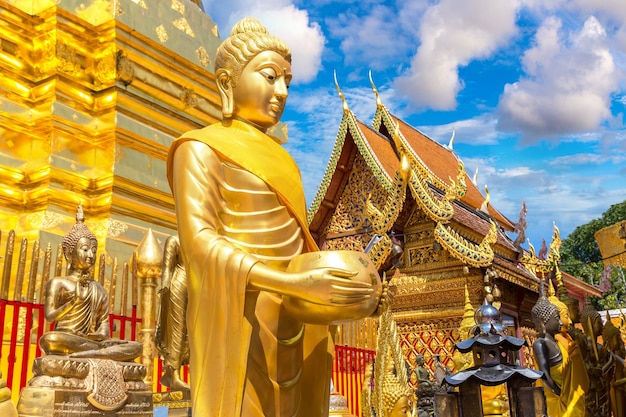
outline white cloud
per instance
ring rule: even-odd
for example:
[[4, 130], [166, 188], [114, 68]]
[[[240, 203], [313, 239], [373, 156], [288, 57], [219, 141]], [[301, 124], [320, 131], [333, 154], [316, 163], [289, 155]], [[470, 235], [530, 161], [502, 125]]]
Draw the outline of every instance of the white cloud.
[[589, 17], [580, 31], [571, 33], [568, 40], [562, 39], [561, 20], [550, 16], [544, 22], [535, 35], [535, 45], [524, 54], [522, 61], [526, 76], [515, 83], [505, 85], [498, 109], [500, 118], [498, 127], [504, 130], [521, 132], [524, 140], [529, 143], [541, 138], [571, 133], [587, 132], [596, 129], [602, 123], [611, 118], [610, 103], [611, 93], [616, 92], [618, 87], [619, 74], [607, 45], [607, 37], [604, 29], [595, 17]]
[[515, 17], [519, 2], [512, 0], [471, 0], [463, 1], [443, 0], [425, 10], [420, 26], [420, 35], [421, 43], [408, 71], [396, 80], [396, 90], [403, 93], [415, 106], [444, 110], [455, 109], [457, 93], [463, 88], [463, 82], [459, 77], [458, 70], [460, 66], [464, 66], [474, 59], [487, 57], [499, 47], [505, 44], [516, 32]]
[[369, 11], [369, 15], [361, 16], [349, 9], [335, 17], [326, 19], [330, 36], [339, 40], [341, 50], [347, 65], [365, 64], [374, 71], [396, 66], [398, 60], [403, 59], [412, 47], [404, 31], [398, 30], [398, 13], [391, 7], [384, 5], [375, 5]]
[[574, 0], [573, 4], [584, 12], [588, 13], [599, 14], [608, 18], [616, 20], [619, 24], [623, 25], [626, 24], [626, 5], [623, 0]]
[[557, 157], [550, 160], [549, 165], [554, 166], [569, 166], [573, 165], [578, 166], [591, 164], [596, 165], [609, 163], [614, 164], [620, 164], [626, 162], [626, 156], [620, 152], [608, 154], [584, 153], [579, 153]]
[[[319, 25], [315, 22], [310, 21], [308, 11], [296, 8], [289, 0], [268, 1], [264, 2], [249, 0], [234, 0], [227, 3], [209, 0], [204, 0], [205, 10], [216, 22], [220, 28], [220, 35], [223, 39], [228, 36], [233, 25], [244, 17], [252, 16], [258, 19], [267, 27], [271, 34], [283, 40], [291, 49], [293, 63], [292, 68], [294, 84], [310, 82], [315, 79], [322, 66], [322, 54], [326, 40]], [[225, 26], [228, 31], [222, 31]]]
[[477, 146], [484, 145], [492, 145], [497, 143], [501, 135], [496, 129], [497, 120], [492, 113], [486, 113], [470, 119], [460, 120], [447, 124], [435, 126], [426, 126], [418, 127], [418, 129], [430, 137], [447, 146], [453, 130], [455, 133], [453, 148], [454, 144], [463, 143]]

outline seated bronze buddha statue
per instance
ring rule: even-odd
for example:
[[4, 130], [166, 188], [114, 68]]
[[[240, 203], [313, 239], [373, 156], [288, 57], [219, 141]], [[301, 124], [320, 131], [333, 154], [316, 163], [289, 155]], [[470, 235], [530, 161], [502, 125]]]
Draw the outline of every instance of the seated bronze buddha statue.
[[62, 239], [62, 249], [69, 266], [69, 275], [51, 278], [45, 288], [44, 311], [46, 320], [54, 323], [54, 330], [43, 335], [38, 343], [46, 354], [51, 355], [91, 358], [102, 358], [123, 361], [133, 360], [141, 354], [142, 344], [114, 339], [110, 338], [109, 298], [105, 289], [96, 281], [91, 278], [90, 271], [94, 265], [97, 247], [97, 239], [84, 223], [83, 207], [79, 206], [76, 217], [77, 222], [69, 233]]

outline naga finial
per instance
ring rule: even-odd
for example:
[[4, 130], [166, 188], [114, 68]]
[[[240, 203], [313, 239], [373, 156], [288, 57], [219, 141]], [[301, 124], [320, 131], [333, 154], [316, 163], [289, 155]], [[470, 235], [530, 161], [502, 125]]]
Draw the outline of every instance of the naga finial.
[[383, 106], [379, 93], [373, 81], [372, 75], [372, 71], [370, 69], [369, 73], [369, 77], [372, 88], [374, 93], [376, 97], [376, 103], [378, 108], [382, 108]]
[[485, 185], [485, 192], [486, 196], [485, 199], [481, 205], [480, 210], [486, 213], [488, 213], [488, 206], [490, 202], [490, 194], [487, 185]]
[[349, 112], [349, 108], [347, 102], [343, 93], [342, 92], [338, 82], [337, 77], [336, 71], [334, 71], [333, 74], [336, 87], [339, 96], [342, 101], [344, 114]]
[[453, 146], [455, 135], [455, 131], [454, 126], [452, 132], [448, 145], [447, 146], [448, 149], [453, 150]]

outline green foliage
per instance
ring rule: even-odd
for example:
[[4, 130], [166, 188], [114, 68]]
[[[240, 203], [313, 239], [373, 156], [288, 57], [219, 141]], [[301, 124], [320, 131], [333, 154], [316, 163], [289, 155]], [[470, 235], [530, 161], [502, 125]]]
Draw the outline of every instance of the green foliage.
[[[594, 235], [597, 231], [626, 219], [626, 201], [611, 206], [599, 218], [577, 227], [567, 238], [563, 239], [561, 250], [561, 269], [568, 273], [594, 285], [598, 285], [600, 281], [604, 267], [601, 254]], [[617, 308], [621, 306], [626, 306], [626, 284], [624, 280], [624, 272], [622, 268], [614, 268], [610, 275], [611, 289], [601, 300], [596, 300], [596, 307], [603, 309]]]

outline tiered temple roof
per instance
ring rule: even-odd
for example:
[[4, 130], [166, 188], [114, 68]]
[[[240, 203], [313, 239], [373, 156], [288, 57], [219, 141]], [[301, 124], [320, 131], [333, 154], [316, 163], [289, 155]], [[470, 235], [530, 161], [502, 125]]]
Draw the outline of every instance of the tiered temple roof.
[[[506, 234], [518, 231], [515, 224], [489, 203], [489, 194], [483, 195], [469, 177], [460, 159], [450, 146], [441, 145], [390, 112], [381, 102], [374, 88], [377, 99], [377, 110], [370, 125], [359, 120], [352, 112], [343, 98], [343, 115], [328, 166], [317, 194], [309, 210], [310, 228], [321, 247], [329, 249], [365, 249], [381, 231], [402, 242], [403, 253], [397, 268], [386, 264], [388, 274], [393, 274], [391, 285], [395, 293], [393, 306], [395, 318], [405, 336], [404, 348], [410, 361], [417, 353], [424, 354], [428, 363], [435, 353], [441, 354], [445, 364], [450, 365], [454, 342], [459, 341], [457, 329], [463, 313], [464, 287], [467, 283], [472, 304], [480, 304], [483, 298], [483, 278], [488, 271], [495, 271], [502, 296], [502, 309], [520, 338], [522, 326], [531, 327], [530, 310], [537, 297], [539, 280], [531, 264], [537, 260]], [[571, 280], [575, 281], [573, 295], [578, 296], [582, 293], [598, 293], [595, 288], [574, 278], [564, 276], [568, 288]], [[411, 166], [404, 187], [399, 189], [397, 180], [404, 157]], [[356, 340], [343, 339], [339, 342], [353, 345], [368, 344], [367, 335], [352, 329], [345, 334], [358, 335]], [[382, 229], [374, 217], [384, 218], [386, 222]], [[376, 206], [377, 210], [367, 209], [368, 205]]]

